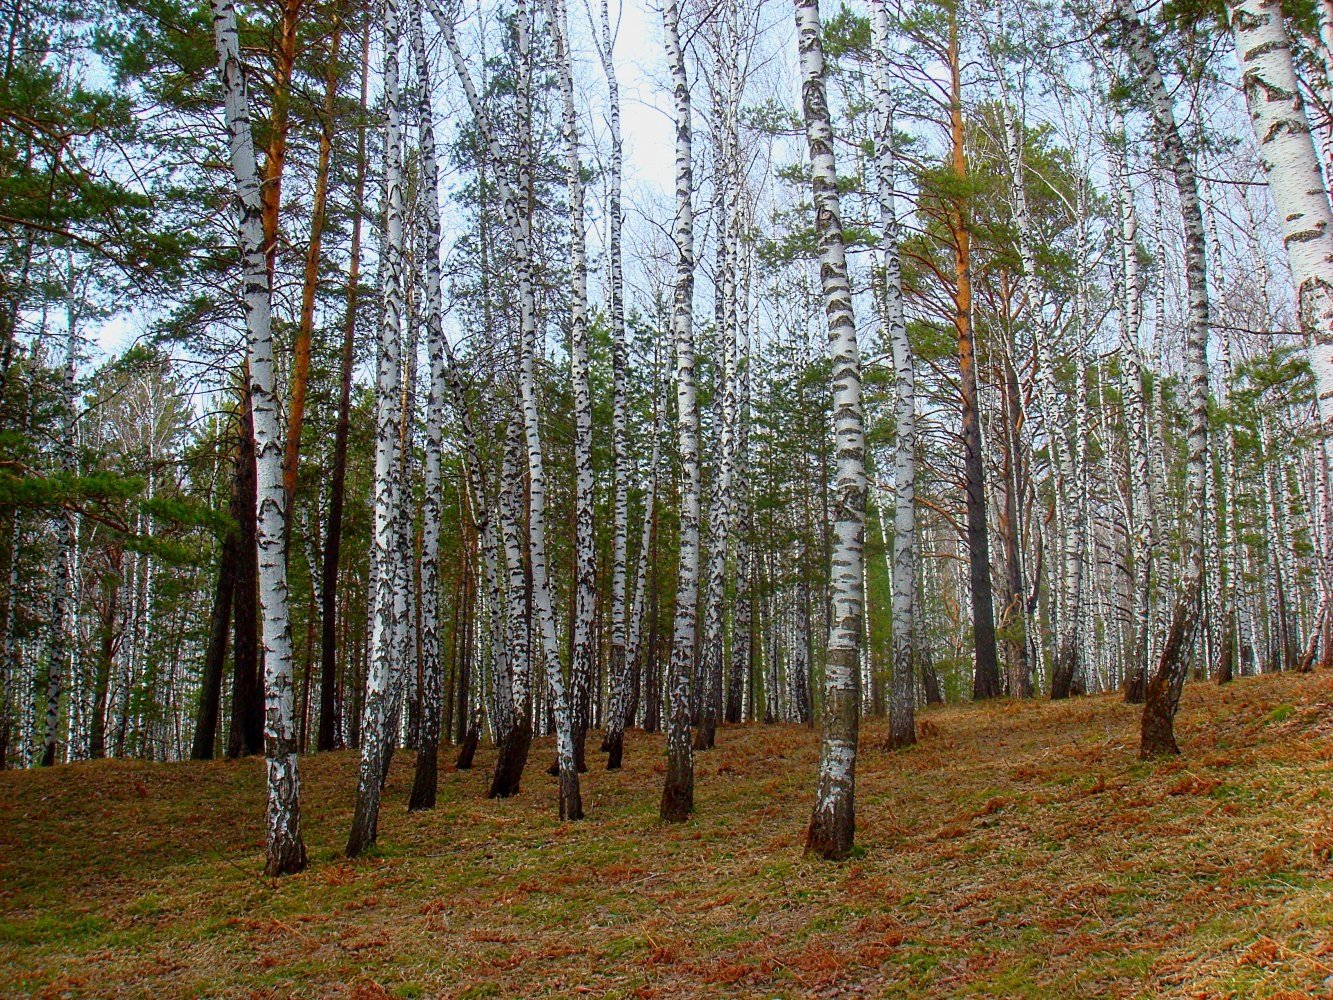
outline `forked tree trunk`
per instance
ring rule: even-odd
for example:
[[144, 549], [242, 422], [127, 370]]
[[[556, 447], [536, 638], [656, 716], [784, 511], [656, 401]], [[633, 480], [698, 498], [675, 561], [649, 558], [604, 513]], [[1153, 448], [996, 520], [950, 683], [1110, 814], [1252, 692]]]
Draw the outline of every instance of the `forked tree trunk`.
[[848, 857], [853, 847], [855, 824], [855, 769], [859, 724], [859, 656], [864, 608], [863, 550], [867, 485], [860, 385], [860, 362], [844, 246], [832, 135], [824, 85], [824, 68], [818, 0], [794, 0], [802, 77], [802, 105], [812, 171], [816, 237], [820, 247], [821, 275], [832, 362], [833, 429], [836, 443], [833, 520], [834, 539], [830, 571], [832, 618], [825, 661], [824, 720], [816, 801], [806, 838], [805, 851], [833, 861]]
[[306, 867], [306, 852], [300, 832], [299, 777], [293, 720], [292, 657], [285, 550], [286, 498], [282, 481], [282, 450], [279, 433], [270, 316], [270, 284], [264, 252], [260, 192], [238, 37], [236, 11], [232, 0], [212, 0], [215, 42], [225, 101], [231, 163], [235, 179], [241, 248], [255, 449], [258, 505], [256, 514], [265, 681], [264, 737], [268, 784], [266, 875], [298, 872]]

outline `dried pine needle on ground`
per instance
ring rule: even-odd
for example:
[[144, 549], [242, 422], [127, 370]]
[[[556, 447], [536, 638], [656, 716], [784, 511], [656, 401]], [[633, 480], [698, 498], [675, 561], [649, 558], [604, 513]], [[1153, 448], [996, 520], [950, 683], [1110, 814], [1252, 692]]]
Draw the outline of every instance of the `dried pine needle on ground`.
[[542, 773], [553, 749], [539, 740], [518, 799], [486, 800], [491, 755], [479, 751], [476, 770], [442, 774], [438, 810], [408, 815], [412, 754], [397, 753], [386, 791], [377, 855], [351, 864], [338, 854], [351, 814], [356, 762], [348, 752], [302, 757], [304, 823], [313, 865], [301, 876], [262, 879], [262, 765], [256, 761], [154, 765], [114, 760], [0, 775], [0, 993], [13, 996], [404, 997], [739, 997], [1303, 997], [1324, 995], [1333, 966], [1333, 677], [1316, 673], [1187, 686], [1178, 726], [1184, 758], [1151, 764], [1137, 761], [1137, 710], [1114, 697], [950, 707], [923, 713], [924, 740], [909, 751], [881, 752], [882, 724], [867, 724], [858, 781], [858, 857], [837, 866], [800, 858], [817, 754], [817, 735], [801, 727], [726, 726], [714, 751], [697, 754], [697, 817], [681, 827], [656, 822], [664, 750], [659, 737], [628, 734], [623, 772], [590, 771], [585, 780], [586, 822], [565, 825], [556, 820], [554, 780]]

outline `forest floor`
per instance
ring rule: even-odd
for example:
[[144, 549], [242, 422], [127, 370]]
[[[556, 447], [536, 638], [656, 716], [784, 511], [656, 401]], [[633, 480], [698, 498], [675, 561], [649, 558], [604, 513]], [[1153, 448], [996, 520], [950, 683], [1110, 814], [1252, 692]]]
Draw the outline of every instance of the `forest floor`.
[[441, 806], [431, 814], [405, 812], [413, 755], [398, 753], [387, 785], [376, 856], [349, 863], [340, 854], [350, 819], [356, 763], [350, 752], [301, 759], [308, 872], [276, 881], [261, 877], [263, 767], [258, 761], [162, 765], [106, 761], [0, 776], [0, 994], [12, 996], [401, 997], [1307, 997], [1333, 994], [1333, 676], [1326, 673], [1187, 685], [1177, 729], [1185, 757], [1152, 764], [1136, 760], [1138, 712], [1115, 697], [941, 708], [921, 714], [922, 742], [905, 752], [881, 751], [882, 725], [866, 725], [858, 777], [858, 857], [836, 865], [801, 858], [817, 756], [817, 733], [799, 727], [749, 725], [720, 729], [717, 750], [697, 755], [696, 818], [671, 827], [656, 821], [663, 764], [662, 738], [631, 732], [622, 773], [594, 770], [584, 777], [585, 822], [558, 823], [548, 741], [535, 746], [522, 796], [505, 802], [484, 798], [492, 755], [481, 751], [475, 771], [441, 773]]

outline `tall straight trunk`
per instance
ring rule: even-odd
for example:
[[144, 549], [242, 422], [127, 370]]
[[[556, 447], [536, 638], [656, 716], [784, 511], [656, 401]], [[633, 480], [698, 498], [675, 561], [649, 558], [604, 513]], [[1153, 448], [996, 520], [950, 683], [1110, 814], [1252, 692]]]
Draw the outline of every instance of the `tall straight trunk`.
[[806, 839], [805, 852], [835, 861], [848, 857], [853, 847], [855, 824], [855, 768], [860, 714], [859, 657], [864, 609], [863, 551], [867, 486], [859, 353], [845, 253], [831, 129], [825, 91], [819, 0], [794, 0], [802, 79], [802, 105], [812, 172], [816, 236], [820, 249], [820, 269], [832, 363], [832, 394], [835, 455], [833, 546], [830, 569], [832, 619], [825, 658], [824, 719], [816, 800]]
[[[329, 181], [335, 109], [339, 80], [338, 63], [343, 27], [342, 13], [335, 9], [327, 56], [324, 99], [320, 114], [320, 132], [311, 212], [310, 233], [305, 259], [300, 312], [294, 343], [294, 356], [291, 375], [291, 393], [284, 461], [284, 483], [290, 507], [294, 499], [309, 376], [316, 295], [318, 290], [319, 274]], [[299, 6], [298, 0], [289, 0], [288, 7]], [[295, 29], [295, 18], [293, 14], [293, 34]]]
[[877, 193], [881, 228], [881, 249], [884, 257], [883, 316], [895, 371], [894, 521], [891, 578], [893, 664], [891, 682], [889, 746], [900, 747], [915, 743], [915, 626], [916, 529], [915, 510], [915, 362], [904, 316], [899, 236], [894, 193], [895, 173], [893, 114], [889, 59], [889, 26], [885, 0], [871, 0], [871, 23], [874, 38], [877, 129], [875, 142]]
[[258, 590], [257, 494], [255, 436], [250, 388], [243, 386], [231, 513], [238, 527], [238, 562], [233, 599], [233, 675], [231, 717], [227, 754], [229, 758], [256, 755], [263, 751], [263, 696], [260, 677]]
[[257, 490], [256, 515], [265, 682], [264, 737], [268, 784], [266, 875], [298, 872], [306, 867], [306, 852], [300, 833], [299, 774], [293, 726], [292, 655], [285, 549], [286, 498], [282, 482], [282, 456], [275, 393], [270, 311], [271, 286], [264, 252], [260, 192], [240, 51], [235, 8], [231, 0], [212, 0], [215, 40], [225, 98], [231, 162], [235, 179], [244, 279], [244, 308], [248, 337], [251, 409], [254, 426]]
[[[424, 315], [430, 371], [430, 385], [427, 406], [427, 436], [423, 488], [420, 616], [421, 676], [421, 731], [409, 810], [434, 809], [437, 790], [438, 754], [442, 725], [442, 658], [440, 652], [439, 588], [440, 525], [443, 509], [442, 451], [445, 396], [450, 393], [457, 416], [465, 431], [464, 451], [470, 488], [482, 493], [475, 439], [462, 387], [446, 341], [441, 314], [440, 222], [438, 204], [438, 170], [433, 129], [432, 84], [421, 21], [422, 13], [418, 5], [411, 18], [411, 43], [418, 76], [418, 123], [424, 209], [421, 233], [425, 260]], [[483, 549], [489, 568], [493, 571], [494, 549]], [[475, 512], [475, 501], [463, 505]]]
[[507, 578], [504, 625], [510, 677], [513, 723], [501, 737], [494, 776], [488, 793], [489, 797], [508, 797], [518, 793], [533, 735], [531, 671], [528, 600], [529, 578], [522, 547], [522, 510], [526, 501], [522, 434], [518, 423], [511, 421], [506, 425], [502, 480], [498, 505]]
[[1130, 560], [1134, 576], [1130, 643], [1124, 690], [1126, 703], [1143, 702], [1151, 643], [1155, 516], [1150, 485], [1149, 427], [1144, 386], [1146, 367], [1141, 346], [1142, 307], [1138, 267], [1137, 216], [1128, 159], [1128, 143], [1122, 115], [1117, 115], [1116, 141], [1120, 147], [1112, 158], [1117, 182], [1120, 221], [1119, 244], [1120, 272], [1123, 299], [1120, 339], [1124, 372], [1126, 409], [1125, 418], [1130, 457]]
[[677, 0], [665, 0], [663, 8], [664, 40], [675, 105], [676, 208], [673, 225], [676, 265], [671, 322], [672, 338], [675, 345], [678, 451], [681, 466], [679, 562], [674, 627], [667, 686], [667, 767], [659, 816], [667, 822], [684, 822], [694, 810], [694, 780], [691, 738], [691, 679], [694, 673], [698, 606], [700, 491], [699, 452], [699, 420], [696, 385], [693, 326], [694, 259], [693, 230], [692, 108], [684, 54], [679, 33], [679, 8]]
[[[357, 134], [357, 154], [350, 256], [340, 367], [339, 396], [331, 477], [329, 517], [323, 554], [321, 594], [321, 698], [317, 751], [334, 750], [340, 743], [336, 700], [338, 656], [337, 627], [339, 568], [343, 521], [356, 323], [360, 286], [360, 258], [365, 184], [367, 172], [366, 129], [360, 128]], [[360, 116], [364, 118], [368, 103], [370, 18], [367, 13], [361, 43]]]
[[[547, 688], [557, 735], [557, 759], [560, 782], [559, 812], [562, 819], [577, 820], [583, 816], [570, 707], [561, 666], [546, 541], [546, 479], [536, 391], [535, 358], [537, 347], [537, 323], [530, 244], [530, 219], [523, 210], [517, 193], [531, 194], [531, 118], [525, 97], [517, 111], [520, 131], [519, 176], [516, 190], [501, 173], [498, 177], [504, 211], [518, 263], [521, 345], [519, 384], [529, 475], [528, 544], [532, 578], [532, 597], [537, 620]], [[445, 41], [493, 168], [507, 162], [477, 92], [451, 22], [435, 0], [427, 0]], [[519, 0], [515, 13], [521, 76], [526, 79], [532, 74], [527, 3]], [[520, 86], [519, 95], [526, 95], [526, 86]]]
[[382, 307], [379, 329], [376, 374], [373, 558], [376, 567], [360, 763], [355, 811], [346, 849], [347, 857], [356, 857], [375, 844], [384, 766], [389, 753], [389, 727], [392, 708], [394, 655], [400, 611], [401, 590], [395, 586], [396, 544], [398, 528], [397, 448], [401, 400], [401, 343], [404, 303], [403, 210], [399, 76], [400, 12], [398, 0], [385, 0], [383, 22], [384, 48], [382, 77], [385, 97], [385, 214], [381, 269]]
[[589, 344], [585, 214], [577, 114], [574, 97], [573, 69], [565, 0], [546, 0], [549, 32], [552, 40], [562, 105], [561, 131], [568, 202], [571, 292], [570, 325], [575, 438], [575, 565], [571, 670], [571, 704], [575, 763], [580, 771], [585, 770], [584, 750], [589, 723], [596, 639], [594, 625], [597, 604], [596, 581], [597, 558], [594, 516], [594, 479], [592, 463], [592, 407]]
[[738, 296], [738, 344], [735, 370], [737, 379], [735, 427], [733, 434], [733, 500], [736, 506], [733, 517], [736, 575], [731, 647], [725, 720], [730, 723], [741, 722], [744, 710], [746, 682], [752, 672], [753, 650], [753, 599], [751, 586], [752, 562], [750, 543], [753, 521], [748, 479], [749, 422], [750, 418], [750, 278], [752, 269], [748, 256], [743, 267]]
[[[612, 715], [607, 734], [608, 770], [620, 767], [623, 753], [623, 728], [627, 720], [633, 717], [632, 705], [637, 688], [637, 680], [642, 677], [651, 691], [655, 661], [652, 637], [645, 648], [645, 618], [655, 619], [649, 609], [649, 571], [654, 539], [662, 415], [659, 396], [659, 379], [655, 365], [652, 378], [653, 412], [648, 479], [645, 495], [635, 582], [635, 593], [628, 632], [629, 640], [626, 669], [628, 680], [627, 703], [619, 717]], [[652, 713], [645, 712], [644, 729], [650, 731], [647, 716]], [[655, 714], [652, 725], [656, 725]]]
[[608, 769], [619, 768], [623, 754], [623, 734], [631, 697], [631, 672], [627, 651], [633, 639], [627, 631], [627, 575], [629, 459], [627, 444], [627, 410], [626, 387], [628, 360], [626, 341], [622, 247], [623, 210], [622, 205], [623, 146], [619, 90], [614, 61], [614, 38], [610, 18], [608, 0], [602, 0], [600, 11], [600, 41], [598, 49], [608, 86], [608, 114], [611, 148], [607, 211], [612, 373], [613, 528], [611, 585], [610, 702], [602, 750], [608, 753]]
[[[56, 549], [52, 577], [51, 615], [47, 648], [47, 683], [42, 755], [39, 762], [43, 766], [53, 766], [57, 759], [61, 696], [70, 665], [70, 623], [72, 614], [77, 612], [77, 598], [71, 608], [71, 592], [74, 586], [74, 563], [77, 538], [73, 511], [61, 510], [55, 518]], [[78, 336], [73, 307], [69, 311], [61, 389], [61, 431], [57, 450], [61, 472], [70, 478], [78, 472], [75, 442], [75, 376]]]
[[1171, 97], [1160, 71], [1148, 30], [1138, 16], [1132, 0], [1119, 0], [1119, 16], [1126, 34], [1132, 65], [1145, 88], [1158, 140], [1178, 192], [1185, 235], [1185, 268], [1189, 304], [1186, 333], [1186, 404], [1188, 412], [1186, 510], [1181, 538], [1182, 573], [1170, 624], [1155, 671], [1147, 684], [1142, 722], [1140, 753], [1143, 757], [1180, 753], [1174, 737], [1174, 720], [1193, 648], [1193, 639], [1201, 611], [1208, 438], [1208, 372], [1207, 343], [1209, 312], [1204, 224], [1194, 166], [1187, 153], [1177, 125]]
[[717, 723], [723, 712], [723, 665], [725, 650], [725, 608], [729, 548], [735, 522], [734, 473], [737, 396], [736, 392], [738, 229], [737, 224], [738, 150], [738, 123], [740, 43], [736, 4], [728, 1], [715, 17], [715, 61], [720, 71], [713, 82], [714, 204], [716, 223], [715, 321], [720, 351], [713, 401], [716, 447], [708, 528], [708, 556], [703, 607], [703, 626], [698, 679], [699, 727], [695, 742], [696, 751], [713, 748]]
[[[959, 196], [951, 207], [949, 223], [955, 246], [955, 325], [958, 345], [967, 536], [969, 552], [969, 582], [972, 608], [975, 661], [973, 685], [974, 699], [994, 698], [1002, 693], [998, 665], [991, 584], [984, 473], [972, 310], [971, 235], [965, 196]], [[961, 95], [961, 69], [956, 6], [949, 7], [949, 63], [950, 79], [951, 167], [957, 181], [964, 185], [967, 175]]]

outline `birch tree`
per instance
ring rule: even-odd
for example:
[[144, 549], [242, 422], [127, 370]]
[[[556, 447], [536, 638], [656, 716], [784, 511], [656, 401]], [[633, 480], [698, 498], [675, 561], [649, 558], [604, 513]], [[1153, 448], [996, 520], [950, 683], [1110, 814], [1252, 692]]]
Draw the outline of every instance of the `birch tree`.
[[1188, 426], [1186, 449], [1186, 509], [1181, 538], [1182, 574], [1167, 634], [1155, 669], [1148, 681], [1142, 720], [1140, 753], [1144, 757], [1178, 753], [1173, 724], [1193, 648], [1202, 597], [1208, 449], [1208, 372], [1207, 343], [1209, 320], [1205, 234], [1196, 170], [1183, 144], [1170, 93], [1161, 73], [1149, 33], [1130, 0], [1119, 0], [1118, 13], [1128, 46], [1130, 61], [1144, 88], [1157, 139], [1176, 186], [1185, 235], [1185, 264], [1188, 305], [1186, 333], [1186, 363]]
[[397, 459], [400, 413], [404, 235], [399, 77], [400, 11], [398, 0], [385, 0], [383, 27], [384, 47], [382, 71], [385, 106], [384, 145], [385, 154], [384, 237], [381, 252], [381, 308], [376, 362], [373, 554], [374, 577], [370, 644], [356, 805], [346, 850], [347, 856], [355, 858], [375, 844], [385, 763], [389, 753], [389, 732], [396, 639], [400, 616], [397, 604], [401, 590], [395, 586], [395, 542], [398, 522]]
[[286, 497], [282, 479], [282, 448], [279, 436], [270, 315], [270, 281], [264, 250], [261, 202], [244, 72], [241, 61], [235, 5], [229, 0], [211, 0], [215, 45], [224, 97], [230, 159], [235, 182], [242, 261], [244, 314], [246, 323], [258, 485], [257, 528], [265, 688], [264, 735], [268, 790], [266, 875], [295, 873], [306, 868], [307, 858], [300, 827], [299, 774], [293, 727], [292, 659], [285, 548]]
[[883, 318], [895, 370], [894, 524], [891, 568], [893, 657], [891, 686], [889, 746], [900, 747], [915, 743], [915, 695], [914, 691], [915, 637], [916, 518], [915, 513], [915, 364], [904, 315], [901, 266], [898, 243], [898, 226], [894, 192], [895, 176], [893, 122], [893, 99], [890, 80], [888, 15], [884, 0], [871, 0], [871, 23], [874, 48], [874, 76], [877, 124], [875, 139], [876, 192], [881, 224], [881, 248], [884, 264], [882, 303]]
[[660, 809], [662, 820], [683, 823], [693, 811], [694, 778], [691, 739], [691, 678], [694, 674], [699, 578], [699, 522], [700, 516], [699, 421], [695, 375], [693, 320], [694, 267], [693, 226], [692, 107], [684, 53], [681, 43], [678, 0], [666, 0], [662, 8], [666, 55], [672, 83], [675, 111], [675, 160], [676, 202], [673, 228], [676, 262], [671, 319], [671, 329], [675, 352], [677, 438], [681, 466], [679, 563], [674, 626], [667, 685], [667, 769]]
[[854, 838], [855, 767], [859, 725], [859, 656], [864, 608], [863, 553], [867, 485], [860, 385], [860, 360], [847, 270], [831, 127], [825, 91], [819, 0], [794, 0], [802, 80], [802, 108], [812, 172], [816, 236], [820, 250], [820, 270], [832, 363], [835, 471], [831, 583], [832, 623], [829, 631], [825, 665], [824, 722], [816, 800], [806, 839], [805, 852], [838, 861], [850, 855]]

